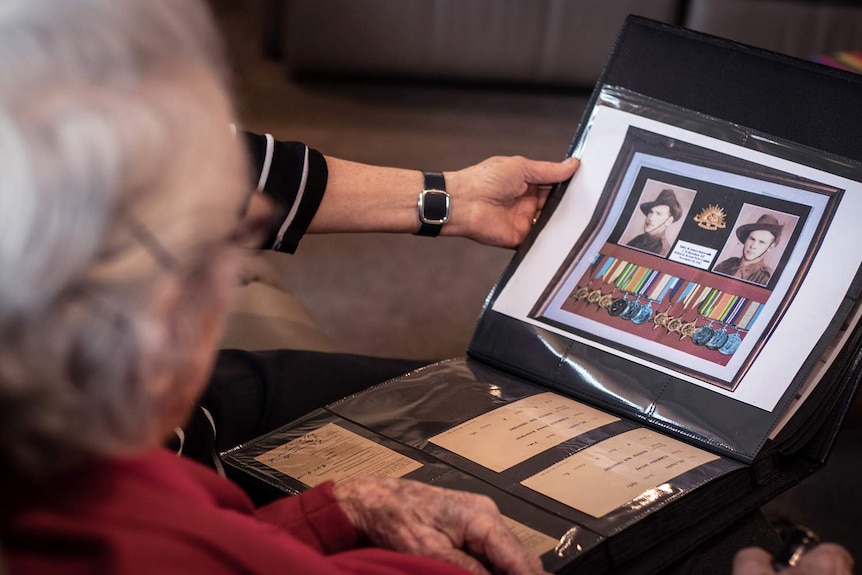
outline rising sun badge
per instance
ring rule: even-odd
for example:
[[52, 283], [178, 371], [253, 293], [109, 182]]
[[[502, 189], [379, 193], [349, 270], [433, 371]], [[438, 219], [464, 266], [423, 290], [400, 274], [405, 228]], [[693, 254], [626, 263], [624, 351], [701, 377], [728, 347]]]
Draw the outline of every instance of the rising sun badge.
[[697, 222], [699, 227], [713, 231], [718, 229], [722, 229], [726, 227], [725, 221], [726, 215], [723, 209], [716, 205], [711, 205], [703, 210], [692, 219]]

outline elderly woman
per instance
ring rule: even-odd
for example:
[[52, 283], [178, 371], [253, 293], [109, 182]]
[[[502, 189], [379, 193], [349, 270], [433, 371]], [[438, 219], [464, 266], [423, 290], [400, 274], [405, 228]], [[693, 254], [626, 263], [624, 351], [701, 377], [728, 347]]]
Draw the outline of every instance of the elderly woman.
[[[0, 5], [0, 377], [1, 561], [11, 574], [266, 573], [487, 573], [486, 566], [510, 574], [541, 573], [541, 564], [515, 540], [488, 499], [400, 480], [366, 478], [324, 485], [256, 510], [237, 487], [193, 462], [159, 449], [166, 437], [184, 421], [208, 379], [236, 271], [239, 245], [269, 231], [260, 195], [249, 195], [247, 156], [229, 127], [233, 120], [218, 43], [206, 11], [193, 0], [4, 0]], [[569, 178], [575, 164], [549, 164], [498, 158], [447, 176], [453, 206], [445, 232], [511, 246], [522, 239], [541, 200], [533, 184]], [[416, 232], [417, 171], [379, 169], [328, 159], [326, 193], [309, 212], [311, 231], [362, 229]], [[741, 557], [739, 572], [766, 572], [769, 558], [752, 552]], [[824, 557], [836, 573], [849, 569], [840, 550], [826, 548], [810, 557]], [[283, 218], [277, 229], [289, 229], [294, 223]]]

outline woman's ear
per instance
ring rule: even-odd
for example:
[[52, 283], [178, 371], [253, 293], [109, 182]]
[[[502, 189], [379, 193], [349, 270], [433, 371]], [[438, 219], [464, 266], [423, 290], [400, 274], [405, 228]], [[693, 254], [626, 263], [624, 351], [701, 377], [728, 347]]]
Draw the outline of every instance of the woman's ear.
[[160, 294], [154, 310], [154, 320], [158, 327], [157, 344], [163, 351], [158, 355], [171, 359], [170, 364], [157, 367], [149, 375], [150, 387], [149, 391], [155, 402], [161, 406], [162, 418], [161, 430], [166, 437], [176, 427], [185, 423], [192, 408], [208, 383], [222, 333], [226, 306], [222, 298], [209, 294], [201, 294], [196, 297], [207, 299], [205, 309], [201, 309], [201, 302], [194, 302], [190, 312], [189, 296], [178, 282], [172, 281]]

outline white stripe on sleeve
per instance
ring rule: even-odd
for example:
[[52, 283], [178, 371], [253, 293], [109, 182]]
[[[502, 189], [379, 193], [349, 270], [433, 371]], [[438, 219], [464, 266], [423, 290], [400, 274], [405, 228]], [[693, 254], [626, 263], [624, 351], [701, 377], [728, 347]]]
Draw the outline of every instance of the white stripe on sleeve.
[[274, 138], [270, 133], [265, 134], [266, 143], [266, 147], [264, 161], [257, 186], [257, 191], [262, 191], [266, 184], [271, 168], [274, 149]]
[[305, 151], [302, 174], [296, 197], [290, 210], [283, 222], [280, 228], [272, 249], [280, 249], [285, 234], [295, 218], [302, 200], [307, 181], [309, 166], [309, 150], [306, 145]]

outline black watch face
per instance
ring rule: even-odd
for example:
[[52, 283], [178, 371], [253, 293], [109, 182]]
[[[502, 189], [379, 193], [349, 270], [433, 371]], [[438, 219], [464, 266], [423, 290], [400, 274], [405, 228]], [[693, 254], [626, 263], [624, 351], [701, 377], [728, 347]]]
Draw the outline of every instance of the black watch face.
[[422, 215], [424, 220], [429, 223], [444, 223], [448, 217], [448, 194], [441, 192], [437, 192], [429, 191], [424, 193]]

